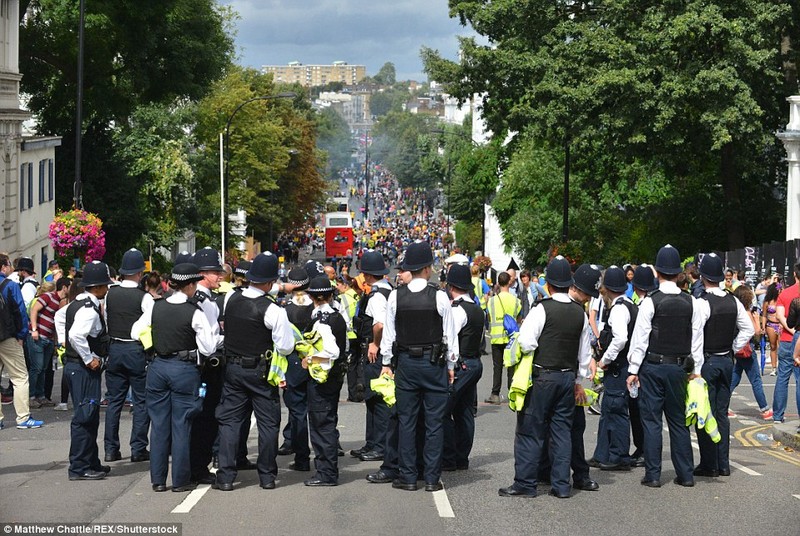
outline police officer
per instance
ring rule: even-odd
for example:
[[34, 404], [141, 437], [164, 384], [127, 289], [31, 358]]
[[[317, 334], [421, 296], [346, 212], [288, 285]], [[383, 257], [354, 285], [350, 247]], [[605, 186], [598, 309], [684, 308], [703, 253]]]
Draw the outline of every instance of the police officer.
[[384, 276], [389, 272], [382, 255], [379, 251], [368, 250], [362, 255], [360, 270], [366, 284], [371, 287], [369, 294], [362, 295], [354, 322], [363, 356], [361, 360], [364, 373], [366, 417], [365, 445], [360, 449], [352, 450], [350, 454], [364, 461], [374, 461], [385, 460], [387, 443], [390, 443], [391, 457], [395, 455], [389, 436], [395, 434], [396, 421], [391, 423], [393, 410], [387, 406], [380, 394], [373, 391], [370, 387], [370, 380], [380, 378], [382, 366], [382, 341], [387, 300], [393, 289]]
[[700, 453], [700, 462], [693, 472], [694, 476], [714, 477], [730, 475], [729, 449], [730, 445], [730, 424], [728, 415], [731, 393], [731, 380], [733, 368], [733, 354], [747, 345], [754, 332], [754, 328], [741, 302], [730, 293], [720, 288], [719, 284], [725, 278], [722, 259], [713, 252], [702, 257], [699, 267], [700, 277], [705, 290], [701, 297], [700, 303], [704, 306], [704, 315], [707, 319], [704, 328], [704, 363], [700, 372], [708, 386], [708, 394], [712, 412], [716, 420], [721, 438], [720, 443], [714, 443], [705, 429], [697, 429], [697, 434]]
[[679, 289], [674, 282], [682, 271], [679, 251], [669, 244], [658, 250], [655, 266], [660, 288], [648, 295], [641, 303], [630, 345], [628, 388], [639, 381], [639, 404], [644, 434], [645, 475], [641, 484], [650, 487], [660, 487], [662, 440], [662, 412], [666, 416], [669, 431], [671, 456], [677, 475], [673, 482], [688, 487], [694, 486], [691, 438], [685, 423], [685, 410], [688, 385], [686, 380], [699, 376], [703, 363], [703, 307], [695, 298]]
[[[283, 398], [289, 414], [288, 421], [284, 431], [284, 444], [278, 453], [294, 454], [295, 458], [290, 465], [291, 470], [310, 471], [310, 453], [308, 429], [308, 389], [309, 375], [296, 351], [292, 351], [288, 358], [288, 367], [286, 375], [286, 387], [283, 393]], [[288, 282], [295, 286], [290, 299], [284, 306], [289, 322], [295, 326], [301, 334], [309, 330], [313, 324], [311, 316], [314, 308], [313, 300], [306, 292], [309, 282], [308, 273], [302, 268], [293, 268], [287, 275]]]
[[443, 449], [443, 422], [450, 383], [454, 381], [454, 371], [459, 350], [458, 339], [452, 317], [452, 308], [446, 294], [427, 282], [432, 274], [433, 255], [430, 244], [418, 241], [408, 245], [402, 267], [412, 273], [411, 281], [390, 294], [387, 305], [383, 336], [380, 347], [383, 365], [382, 373], [392, 374], [392, 357], [396, 360], [395, 380], [399, 429], [399, 478], [391, 483], [395, 488], [412, 491], [417, 489], [417, 458], [416, 429], [421, 407], [424, 414], [425, 436], [423, 451], [425, 490], [433, 492], [443, 488], [440, 480]]
[[338, 482], [338, 400], [346, 372], [346, 341], [347, 323], [343, 315], [331, 307], [330, 302], [334, 290], [327, 276], [318, 276], [311, 280], [307, 291], [314, 303], [312, 318], [314, 322], [312, 329], [322, 337], [322, 349], [312, 352], [303, 363], [307, 367], [320, 367], [324, 374], [312, 374], [308, 390], [308, 415], [310, 436], [315, 455], [315, 475], [303, 483], [307, 486], [313, 487], [324, 486], [336, 486]]
[[94, 261], [84, 266], [83, 278], [78, 285], [84, 289], [66, 309], [66, 334], [65, 369], [74, 406], [74, 413], [71, 425], [70, 462], [68, 472], [70, 480], [102, 480], [111, 469], [101, 464], [98, 455], [97, 435], [100, 421], [101, 379], [102, 361], [108, 356], [109, 340], [105, 323], [100, 307], [100, 302], [105, 296], [112, 283], [107, 265], [99, 261]]
[[547, 289], [551, 298], [543, 300], [532, 309], [520, 329], [518, 340], [523, 352], [534, 352], [533, 384], [526, 394], [523, 410], [518, 413], [515, 440], [515, 478], [513, 484], [499, 490], [499, 496], [516, 497], [535, 497], [537, 480], [544, 447], [549, 433], [552, 464], [550, 479], [552, 487], [550, 493], [560, 498], [569, 498], [569, 473], [572, 450], [572, 433], [576, 398], [586, 397], [582, 387], [576, 380], [576, 373], [586, 378], [591, 358], [589, 340], [590, 329], [584, 308], [569, 296], [569, 290], [574, 283], [569, 264], [565, 258], [559, 255], [549, 262], [546, 272]]
[[[191, 475], [193, 481], [202, 484], [213, 484], [215, 479], [208, 469], [213, 456], [213, 448], [218, 432], [218, 423], [214, 413], [220, 401], [223, 379], [223, 371], [221, 351], [217, 351], [202, 360], [201, 381], [207, 385], [207, 393], [202, 402], [203, 406], [192, 427], [191, 448]], [[219, 319], [220, 315], [218, 304], [213, 298], [212, 291], [218, 289], [225, 273], [220, 261], [219, 252], [209, 247], [205, 247], [194, 254], [192, 262], [198, 267], [199, 273], [204, 277], [197, 283], [197, 293], [195, 300], [206, 316], [214, 337], [218, 337], [220, 333]]]
[[193, 490], [197, 484], [191, 481], [190, 440], [195, 417], [201, 411], [203, 400], [199, 367], [202, 355], [211, 355], [222, 341], [218, 329], [213, 328], [196, 301], [197, 284], [203, 277], [192, 262], [174, 265], [170, 278], [170, 286], [175, 292], [168, 298], [159, 300], [134, 323], [130, 337], [138, 337], [150, 326], [155, 357], [147, 368], [146, 405], [151, 421], [151, 447], [150, 470], [152, 487], [155, 492], [167, 491], [166, 478], [168, 473], [170, 456], [172, 460], [172, 492], [183, 492]]
[[149, 460], [147, 448], [150, 422], [145, 405], [146, 383], [146, 358], [142, 344], [138, 339], [131, 337], [132, 326], [144, 313], [152, 308], [154, 300], [150, 294], [138, 287], [145, 268], [143, 254], [134, 248], [125, 252], [119, 272], [122, 278], [121, 283], [110, 287], [105, 302], [105, 311], [109, 335], [111, 339], [106, 375], [106, 383], [109, 401], [105, 417], [105, 462], [121, 460], [119, 432], [120, 414], [130, 387], [133, 404], [133, 415], [130, 442], [132, 463]]
[[276, 462], [280, 424], [280, 400], [277, 388], [266, 381], [273, 351], [287, 356], [294, 348], [295, 339], [285, 311], [279, 307], [269, 293], [278, 276], [279, 264], [277, 257], [270, 253], [262, 253], [256, 257], [246, 276], [251, 285], [241, 292], [228, 293], [224, 308], [224, 323], [226, 331], [226, 363], [222, 400], [216, 411], [220, 433], [219, 468], [216, 474], [215, 489], [231, 492], [237, 473], [237, 459], [242, 421], [248, 414], [248, 401], [252, 404], [259, 436], [259, 451], [257, 464], [260, 486], [264, 489], [274, 489], [277, 470]]
[[449, 270], [447, 276], [448, 289], [453, 297], [452, 304], [453, 322], [458, 333], [459, 347], [459, 357], [444, 419], [444, 434], [443, 471], [467, 470], [469, 466], [469, 456], [473, 445], [477, 404], [477, 384], [481, 377], [483, 369], [480, 357], [481, 342], [485, 317], [481, 306], [474, 301], [469, 293], [473, 286], [469, 267], [465, 264], [455, 264]]
[[593, 456], [602, 470], [630, 470], [630, 419], [627, 399], [629, 398], [626, 381], [628, 376], [628, 362], [627, 358], [638, 309], [625, 294], [627, 287], [625, 272], [617, 266], [611, 266], [606, 270], [603, 281], [607, 296], [611, 302], [608, 320], [600, 334], [598, 345], [602, 354], [598, 366], [605, 371], [603, 382], [604, 388], [598, 432], [597, 446]]

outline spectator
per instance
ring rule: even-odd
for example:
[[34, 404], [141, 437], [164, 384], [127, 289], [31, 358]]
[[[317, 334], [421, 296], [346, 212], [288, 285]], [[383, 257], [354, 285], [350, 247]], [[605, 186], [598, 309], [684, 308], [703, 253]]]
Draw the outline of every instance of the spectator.
[[768, 286], [764, 299], [762, 310], [761, 325], [762, 331], [766, 333], [770, 348], [770, 361], [772, 370], [770, 375], [775, 377], [777, 368], [777, 352], [782, 331], [782, 327], [777, 316], [777, 301], [780, 294], [777, 283], [773, 283]]
[[[63, 349], [65, 345], [66, 335], [66, 317], [67, 305], [73, 301], [82, 291], [80, 285], [81, 277], [75, 277], [74, 279], [64, 278], [70, 282], [66, 299], [62, 300], [60, 307], [54, 316], [55, 326], [57, 337], [57, 341], [59, 349]], [[66, 374], [62, 374], [61, 383], [61, 395], [60, 402], [54, 409], [57, 411], [68, 411], [69, 383]]]
[[[735, 354], [735, 358], [731, 384], [731, 393], [739, 385], [743, 372], [746, 374], [751, 384], [752, 390], [763, 419], [769, 419], [773, 417], [773, 412], [768, 405], [763, 388], [759, 365], [754, 356], [753, 344], [751, 340], [744, 349]], [[755, 332], [754, 339], [760, 339], [762, 331], [753, 291], [743, 285], [734, 290], [734, 295], [743, 305], [753, 322]], [[728, 416], [734, 416], [730, 410]]]
[[53, 317], [59, 306], [60, 299], [55, 290], [55, 284], [51, 282], [45, 282], [40, 286], [37, 295], [30, 308], [30, 330], [26, 342], [28, 350], [29, 364], [28, 368], [30, 385], [30, 407], [37, 408], [54, 405], [45, 394], [45, 385], [46, 371], [52, 368], [52, 358], [54, 350], [55, 331]]

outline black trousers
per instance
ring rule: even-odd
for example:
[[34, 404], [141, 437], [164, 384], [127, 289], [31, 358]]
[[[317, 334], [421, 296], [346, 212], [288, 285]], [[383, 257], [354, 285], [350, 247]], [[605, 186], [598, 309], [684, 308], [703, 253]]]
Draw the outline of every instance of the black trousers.
[[700, 454], [700, 461], [699, 466], [704, 469], [730, 471], [729, 451], [730, 447], [730, 421], [727, 413], [730, 405], [731, 391], [731, 381], [733, 369], [733, 361], [731, 356], [722, 357], [706, 355], [701, 374], [707, 383], [709, 399], [712, 413], [717, 422], [718, 428], [721, 438], [720, 443], [714, 443], [709, 435], [703, 430], [697, 428], [697, 435]]
[[309, 381], [308, 390], [308, 409], [309, 427], [311, 442], [315, 455], [316, 478], [329, 483], [338, 483], [338, 445], [339, 435], [337, 430], [338, 420], [338, 401], [344, 378], [338, 377], [329, 377], [325, 383], [320, 384], [313, 380]]
[[381, 395], [371, 390], [369, 386], [371, 380], [379, 378], [382, 367], [380, 355], [375, 363], [369, 363], [366, 357], [361, 358], [364, 376], [366, 416], [365, 427], [365, 447], [369, 450], [384, 454], [385, 447], [389, 424], [390, 412]]
[[230, 363], [226, 368], [221, 400], [216, 412], [216, 417], [219, 422], [219, 466], [216, 476], [218, 483], [233, 483], [237, 474], [236, 464], [240, 447], [242, 423], [248, 417], [248, 406], [252, 405], [258, 431], [258, 450], [257, 469], [261, 486], [274, 482], [277, 475], [277, 454], [280, 423], [280, 401], [278, 388], [271, 385], [264, 379], [265, 367], [263, 363], [256, 368], [246, 369], [237, 364]]
[[[492, 354], [492, 363], [493, 367], [492, 386], [491, 394], [499, 396], [502, 387], [503, 365], [503, 355], [506, 344], [491, 344]], [[510, 387], [513, 374], [513, 368], [509, 368], [507, 371], [507, 387]]]
[[112, 454], [120, 451], [120, 440], [119, 436], [120, 416], [130, 387], [133, 405], [133, 415], [130, 442], [131, 455], [140, 455], [146, 451], [148, 444], [148, 434], [150, 422], [145, 403], [146, 389], [146, 357], [141, 344], [137, 342], [112, 341], [110, 348], [106, 373], [106, 384], [109, 402], [105, 414], [104, 448], [106, 454]]
[[209, 472], [208, 467], [212, 459], [214, 444], [217, 438], [219, 428], [215, 412], [221, 397], [223, 381], [224, 367], [212, 367], [205, 365], [200, 369], [201, 383], [205, 382], [207, 386], [207, 393], [202, 402], [202, 410], [194, 419], [191, 431], [190, 453], [191, 475], [193, 480], [207, 476]]
[[308, 393], [310, 378], [307, 370], [302, 367], [301, 362], [295, 351], [288, 358], [288, 367], [286, 375], [286, 388], [283, 393], [283, 398], [289, 414], [287, 423], [283, 432], [284, 446], [289, 446], [294, 452], [295, 462], [300, 465], [308, 465], [310, 454], [308, 416]]
[[98, 454], [97, 438], [100, 418], [101, 382], [101, 372], [91, 370], [79, 363], [68, 361], [64, 372], [68, 377], [72, 396], [74, 411], [70, 429], [69, 476], [79, 476], [90, 470], [99, 470], [101, 466]]
[[444, 442], [443, 463], [444, 467], [453, 468], [467, 468], [469, 464], [469, 457], [474, 441], [477, 394], [477, 384], [482, 375], [483, 367], [480, 358], [464, 359], [464, 368], [456, 369], [455, 380], [451, 388], [444, 420]]
[[[573, 424], [571, 430], [571, 441], [570, 464], [572, 471], [572, 478], [574, 483], [582, 482], [590, 478], [589, 472], [590, 468], [586, 459], [584, 441], [584, 434], [586, 426], [585, 408], [576, 405], [573, 417]], [[548, 433], [548, 437], [544, 444], [543, 455], [538, 475], [538, 480], [543, 481], [548, 481], [552, 470], [552, 459], [550, 455], [551, 442], [551, 438]]]
[[359, 402], [363, 401], [364, 395], [364, 376], [363, 367], [361, 361], [361, 346], [357, 339], [350, 339], [350, 348], [348, 358], [348, 370], [347, 374], [348, 398], [349, 401]]
[[644, 447], [644, 433], [639, 406], [639, 398], [630, 398], [628, 395], [627, 399], [628, 403], [628, 409], [630, 417], [630, 426], [635, 450], [631, 457], [636, 458], [643, 455]]

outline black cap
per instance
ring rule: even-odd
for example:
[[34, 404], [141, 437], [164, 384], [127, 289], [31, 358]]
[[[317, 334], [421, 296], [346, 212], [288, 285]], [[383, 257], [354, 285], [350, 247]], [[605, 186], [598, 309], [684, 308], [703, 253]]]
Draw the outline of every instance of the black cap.
[[311, 280], [308, 289], [305, 291], [309, 294], [320, 295], [329, 294], [333, 293], [334, 289], [329, 278], [324, 275], [318, 275]]
[[389, 270], [386, 266], [383, 256], [379, 251], [371, 250], [366, 250], [362, 256], [360, 264], [360, 272], [376, 276], [382, 276], [388, 274]]
[[307, 273], [305, 269], [301, 268], [293, 268], [288, 272], [287, 277], [287, 282], [290, 284], [295, 285], [295, 290], [303, 290], [307, 288], [310, 280]]
[[606, 271], [603, 278], [603, 286], [610, 291], [616, 293], [625, 293], [627, 290], [627, 280], [625, 271], [615, 265], [611, 265]]
[[634, 288], [648, 292], [658, 289], [658, 283], [649, 264], [641, 264], [634, 269], [634, 276], [632, 281]]
[[177, 263], [173, 268], [170, 276], [171, 280], [180, 283], [190, 283], [199, 281], [204, 279], [204, 276], [200, 274], [197, 266], [191, 262]]
[[471, 274], [469, 266], [462, 264], [453, 264], [450, 268], [447, 274], [447, 284], [456, 288], [467, 291], [471, 289], [473, 285], [471, 278]]
[[121, 266], [118, 272], [122, 275], [133, 275], [144, 271], [145, 267], [145, 261], [142, 252], [134, 248], [130, 248], [123, 256]]
[[80, 287], [88, 288], [93, 287], [113, 284], [110, 275], [109, 269], [106, 263], [99, 261], [93, 261], [83, 266], [83, 277], [79, 284]]
[[16, 270], [23, 270], [31, 274], [36, 274], [35, 270], [34, 263], [33, 259], [29, 257], [21, 257], [17, 263]]
[[666, 275], [676, 275], [683, 271], [682, 268], [680, 255], [677, 249], [668, 244], [660, 249], [657, 255], [655, 265], [656, 271]]
[[264, 252], [255, 257], [250, 268], [246, 274], [246, 279], [253, 283], [259, 284], [264, 283], [278, 279], [279, 275], [279, 264], [277, 256], [269, 252]]
[[428, 242], [422, 241], [417, 241], [412, 243], [407, 247], [403, 263], [401, 269], [413, 272], [424, 268], [433, 264], [433, 252]]
[[724, 269], [722, 259], [714, 253], [710, 253], [703, 256], [699, 266], [699, 270], [701, 277], [702, 277], [713, 283], [718, 283], [724, 280]]
[[193, 261], [200, 271], [217, 271], [221, 272], [225, 270], [222, 267], [219, 253], [214, 248], [206, 247], [194, 253]]
[[545, 279], [547, 283], [554, 287], [563, 289], [568, 288], [574, 284], [571, 269], [568, 261], [563, 256], [558, 255], [549, 262], [546, 268]]
[[312, 260], [308, 260], [303, 267], [306, 272], [309, 279], [310, 280], [319, 275], [324, 274], [324, 266], [320, 262]]
[[183, 250], [177, 255], [175, 260], [175, 264], [189, 263], [193, 262], [193, 255], [187, 251]]
[[242, 260], [237, 263], [237, 264], [234, 270], [234, 273], [236, 276], [245, 277], [247, 272], [252, 266], [252, 261]]
[[597, 265], [589, 264], [582, 264], [576, 271], [574, 275], [574, 285], [580, 290], [594, 298], [598, 297], [601, 284], [601, 279], [602, 275]]

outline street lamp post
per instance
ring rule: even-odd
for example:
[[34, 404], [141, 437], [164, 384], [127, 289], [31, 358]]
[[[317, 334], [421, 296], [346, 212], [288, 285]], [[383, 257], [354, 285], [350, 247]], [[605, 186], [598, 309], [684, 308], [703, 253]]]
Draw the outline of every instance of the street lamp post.
[[82, 164], [82, 128], [83, 94], [84, 60], [85, 7], [84, 0], [80, 0], [79, 5], [79, 35], [78, 60], [77, 87], [75, 146], [75, 175], [73, 193], [73, 208], [83, 209], [82, 192]]
[[258, 96], [246, 100], [238, 105], [232, 112], [227, 121], [224, 133], [224, 157], [221, 156], [220, 162], [221, 170], [221, 180], [220, 189], [221, 201], [220, 205], [221, 213], [221, 252], [224, 262], [226, 247], [227, 224], [226, 219], [226, 201], [227, 185], [229, 181], [230, 145], [230, 128], [235, 115], [246, 105], [252, 102], [262, 100], [269, 100], [285, 98], [291, 99], [296, 97], [296, 94], [292, 92], [286, 92], [273, 95]]

